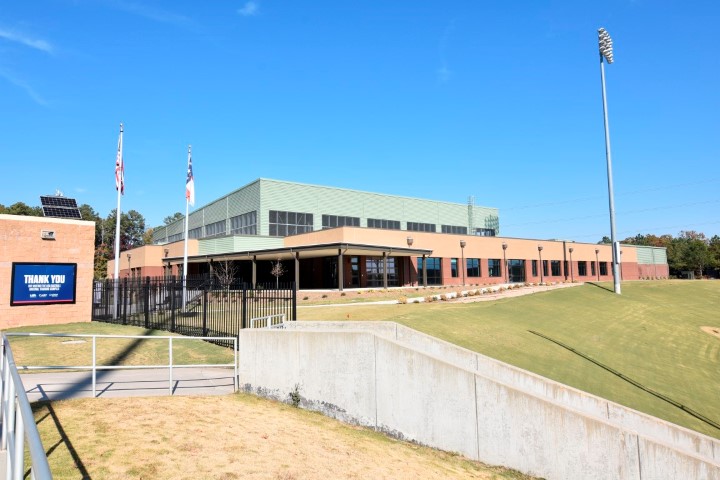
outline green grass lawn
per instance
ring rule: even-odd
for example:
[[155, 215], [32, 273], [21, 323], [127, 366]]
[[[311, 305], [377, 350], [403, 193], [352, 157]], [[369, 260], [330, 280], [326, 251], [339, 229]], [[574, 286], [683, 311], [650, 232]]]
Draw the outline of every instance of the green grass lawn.
[[377, 305], [317, 308], [299, 311], [302, 320], [364, 320], [391, 320], [459, 345], [680, 425], [720, 438], [720, 431], [562, 347], [528, 332], [533, 330], [564, 343], [646, 386], [700, 413], [716, 423], [720, 423], [720, 339], [702, 331], [701, 326], [720, 327], [720, 281], [664, 281], [660, 282], [624, 282], [621, 296], [611, 294], [612, 284], [587, 285], [513, 298], [467, 304], [443, 302], [429, 304]]
[[[36, 337], [11, 337], [10, 343], [17, 365], [41, 366], [48, 365], [87, 366], [92, 364], [92, 340], [88, 338]], [[168, 350], [168, 340], [98, 338], [96, 346], [97, 365], [167, 365], [169, 361]], [[97, 322], [25, 327], [6, 330], [6, 332], [61, 333], [77, 334], [167, 336], [172, 334], [162, 331]], [[225, 348], [204, 341], [203, 340], [173, 340], [173, 365], [194, 364], [225, 364], [234, 362], [232, 348]]]
[[[644, 391], [565, 348], [528, 332], [533, 330], [561, 342], [718, 423], [720, 417], [720, 339], [700, 330], [704, 326], [720, 328], [720, 281], [661, 281], [655, 282], [625, 282], [622, 296], [611, 294], [612, 284], [586, 285], [518, 297], [472, 303], [441, 302], [417, 304], [332, 306], [297, 310], [301, 320], [391, 320], [616, 402], [718, 438], [720, 430]], [[11, 342], [18, 364], [38, 365], [47, 363], [72, 365], [89, 364], [91, 348], [89, 342], [82, 344], [62, 343], [68, 339], [13, 338]], [[103, 364], [119, 359], [126, 364], [164, 364], [167, 360], [167, 342], [101, 340], [98, 357]], [[176, 363], [227, 363], [232, 361], [230, 350], [198, 341], [178, 342], [172, 350]], [[168, 335], [164, 332], [94, 322], [18, 329], [12, 331]]]

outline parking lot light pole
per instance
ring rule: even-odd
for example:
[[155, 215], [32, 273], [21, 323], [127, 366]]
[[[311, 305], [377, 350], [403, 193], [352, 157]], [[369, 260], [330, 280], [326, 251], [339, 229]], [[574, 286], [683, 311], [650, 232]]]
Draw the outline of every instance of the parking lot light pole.
[[464, 249], [466, 245], [466, 241], [461, 239], [460, 243], [461, 251], [461, 263], [460, 267], [462, 272], [462, 285], [465, 286], [465, 272], [466, 268], [464, 256]]
[[508, 265], [506, 257], [506, 250], [508, 246], [506, 242], [503, 242], [502, 245], [503, 253], [504, 267], [506, 284], [509, 283], [508, 266]]
[[539, 258], [540, 264], [539, 266], [540, 270], [540, 284], [544, 283], [543, 282], [543, 272], [542, 253], [543, 247], [542, 245], [538, 245]]

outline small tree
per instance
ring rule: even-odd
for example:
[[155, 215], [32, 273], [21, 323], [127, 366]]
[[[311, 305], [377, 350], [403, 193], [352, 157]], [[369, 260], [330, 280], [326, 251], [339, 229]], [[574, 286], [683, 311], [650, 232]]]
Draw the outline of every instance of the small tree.
[[286, 270], [282, 263], [279, 257], [276, 262], [272, 262], [271, 265], [272, 265], [271, 274], [276, 277], [276, 289], [279, 289], [279, 278], [286, 273]]
[[213, 272], [219, 283], [223, 289], [228, 289], [232, 284], [238, 271], [237, 265], [233, 261], [226, 260], [213, 263]]

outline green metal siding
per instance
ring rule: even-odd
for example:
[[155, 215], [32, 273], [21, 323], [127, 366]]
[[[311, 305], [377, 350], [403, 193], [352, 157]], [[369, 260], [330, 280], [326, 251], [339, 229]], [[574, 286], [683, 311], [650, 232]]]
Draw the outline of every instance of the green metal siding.
[[260, 208], [260, 182], [253, 182], [253, 183], [243, 188], [232, 193], [227, 196], [227, 217], [230, 218], [253, 211], [258, 211]]
[[200, 255], [210, 255], [226, 253], [248, 251], [277, 248], [281, 248], [283, 244], [282, 238], [272, 237], [263, 237], [243, 235], [230, 236], [202, 239], [198, 241], [198, 251]]
[[661, 264], [659, 265], [667, 264], [667, 255], [666, 248], [662, 247], [640, 246], [635, 246], [637, 253], [638, 264]]
[[663, 247], [648, 247], [640, 245], [636, 245], [635, 248], [637, 251], [638, 263], [642, 265], [665, 265], [667, 262], [667, 250]]
[[[368, 218], [392, 220], [399, 221], [403, 230], [407, 228], [407, 222], [436, 224], [436, 232], [441, 232], [441, 225], [470, 226], [469, 221], [468, 205], [359, 191], [266, 179], [259, 179], [217, 200], [190, 213], [189, 230], [252, 211], [257, 211], [258, 236], [269, 236], [269, 211], [274, 210], [309, 213], [313, 214], [314, 230], [322, 230], [322, 215], [360, 217], [360, 227], [366, 227]], [[498, 209], [493, 208], [472, 206], [472, 225], [477, 228], [494, 228], [499, 235]], [[153, 241], [167, 241], [168, 236], [184, 232], [183, 220], [179, 220], [165, 227], [158, 227], [153, 236]], [[230, 230], [229, 221], [225, 229]]]
[[[441, 232], [441, 225], [451, 225], [468, 226], [468, 209], [467, 205], [358, 191], [328, 187], [301, 184], [265, 179], [261, 179], [260, 233], [265, 235], [269, 233], [268, 226], [269, 210], [276, 210], [312, 213], [315, 231], [322, 229], [322, 214], [360, 217], [360, 226], [366, 227], [368, 218], [393, 220], [400, 221], [402, 230], [407, 228], [407, 222], [432, 223], [436, 225], [436, 231]], [[490, 221], [497, 228], [497, 209], [485, 207], [473, 207], [473, 215], [476, 227], [486, 227]]]

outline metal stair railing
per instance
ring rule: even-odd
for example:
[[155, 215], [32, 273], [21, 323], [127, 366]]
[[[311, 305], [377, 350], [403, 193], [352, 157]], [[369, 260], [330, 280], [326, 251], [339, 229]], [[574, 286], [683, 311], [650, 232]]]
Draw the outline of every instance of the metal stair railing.
[[31, 464], [30, 478], [36, 480], [51, 480], [52, 478], [45, 449], [42, 444], [32, 410], [21, 379], [18, 373], [14, 359], [6, 334], [2, 333], [0, 377], [0, 410], [1, 428], [0, 449], [6, 453], [6, 471], [0, 473], [5, 475], [5, 480], [23, 480], [24, 476], [25, 446], [25, 440], [29, 448]]

